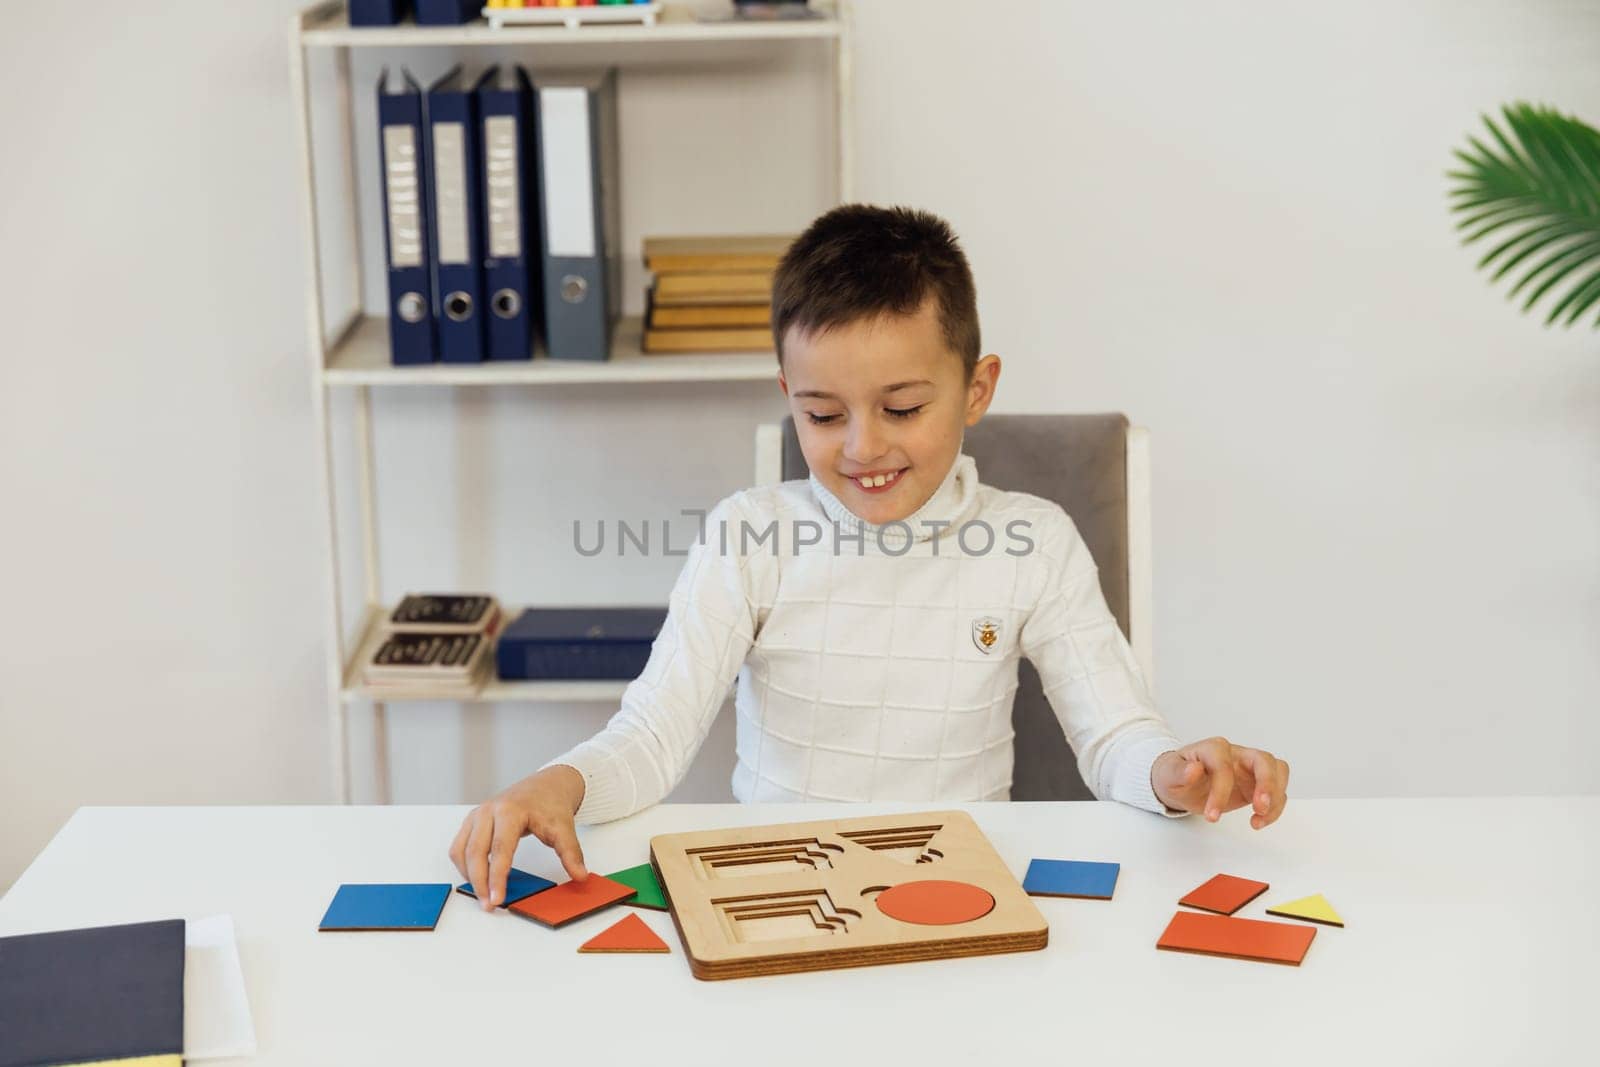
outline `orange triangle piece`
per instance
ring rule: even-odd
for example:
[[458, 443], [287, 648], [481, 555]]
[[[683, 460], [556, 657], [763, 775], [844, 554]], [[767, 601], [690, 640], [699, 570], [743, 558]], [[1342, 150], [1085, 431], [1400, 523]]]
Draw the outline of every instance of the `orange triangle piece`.
[[636, 914], [630, 914], [580, 946], [578, 951], [584, 953], [670, 953], [668, 945]]

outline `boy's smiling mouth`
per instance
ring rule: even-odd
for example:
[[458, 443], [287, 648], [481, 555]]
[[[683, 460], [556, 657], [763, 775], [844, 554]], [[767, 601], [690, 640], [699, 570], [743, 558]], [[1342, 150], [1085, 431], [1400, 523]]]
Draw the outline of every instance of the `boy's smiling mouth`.
[[848, 479], [858, 488], [865, 492], [881, 492], [893, 486], [908, 467], [883, 471], [871, 472], [855, 475], [847, 475]]

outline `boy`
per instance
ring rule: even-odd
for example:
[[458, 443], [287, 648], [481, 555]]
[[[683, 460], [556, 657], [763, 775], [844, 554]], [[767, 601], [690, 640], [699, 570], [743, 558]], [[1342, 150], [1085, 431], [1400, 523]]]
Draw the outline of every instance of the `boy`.
[[873, 800], [981, 801], [1009, 799], [1012, 762], [1011, 708], [1019, 655], [1032, 660], [1094, 795], [1173, 816], [1203, 809], [1208, 821], [1248, 804], [1256, 830], [1275, 822], [1285, 805], [1289, 766], [1269, 753], [1214, 738], [1184, 746], [1155, 711], [1136, 663], [1104, 600], [1089, 552], [1061, 507], [1036, 497], [984, 487], [961, 447], [964, 428], [978, 423], [994, 396], [1001, 360], [981, 352], [974, 286], [966, 259], [948, 225], [927, 213], [851, 205], [825, 213], [791, 246], [775, 274], [772, 317], [779, 371], [811, 478], [735, 493], [712, 510], [671, 594], [669, 615], [644, 669], [603, 731], [471, 812], [449, 852], [487, 910], [500, 903], [518, 840], [531, 832], [557, 853], [570, 878], [587, 877], [574, 824], [621, 818], [661, 800], [682, 779], [736, 677], [737, 761], [731, 786], [740, 801]]

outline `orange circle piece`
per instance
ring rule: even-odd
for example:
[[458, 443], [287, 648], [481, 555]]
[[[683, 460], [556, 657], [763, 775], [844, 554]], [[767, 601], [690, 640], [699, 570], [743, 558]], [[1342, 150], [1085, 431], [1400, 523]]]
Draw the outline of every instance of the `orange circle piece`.
[[992, 895], [980, 887], [966, 883], [946, 880], [927, 880], [899, 884], [879, 894], [875, 902], [882, 913], [901, 922], [922, 925], [950, 925], [973, 921], [987, 915], [996, 905]]

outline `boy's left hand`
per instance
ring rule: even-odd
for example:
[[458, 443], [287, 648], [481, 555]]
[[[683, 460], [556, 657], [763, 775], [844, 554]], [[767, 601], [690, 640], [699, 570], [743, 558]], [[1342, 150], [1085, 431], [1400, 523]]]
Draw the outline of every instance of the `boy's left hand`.
[[1289, 764], [1262, 750], [1234, 745], [1218, 736], [1160, 755], [1152, 766], [1151, 783], [1156, 795], [1169, 809], [1188, 812], [1204, 811], [1207, 821], [1216, 822], [1223, 813], [1247, 806], [1254, 808], [1249, 824], [1258, 831], [1276, 821], [1286, 805]]

